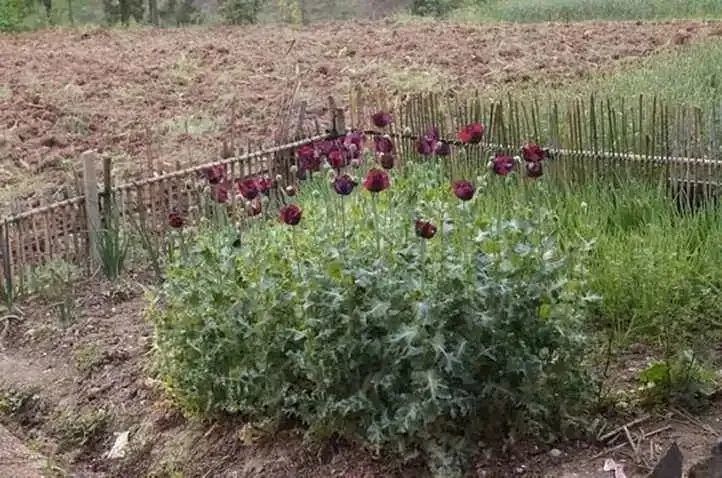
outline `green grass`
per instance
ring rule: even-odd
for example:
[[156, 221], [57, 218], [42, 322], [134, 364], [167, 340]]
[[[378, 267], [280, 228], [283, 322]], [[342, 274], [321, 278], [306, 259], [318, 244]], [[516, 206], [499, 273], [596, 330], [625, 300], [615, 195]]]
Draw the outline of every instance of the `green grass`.
[[592, 93], [599, 98], [635, 98], [642, 94], [648, 97], [655, 96], [670, 104], [683, 104], [705, 108], [715, 107], [719, 108], [722, 103], [722, 42], [710, 41], [680, 48], [648, 57], [632, 64], [627, 64], [607, 72], [595, 72], [579, 80], [559, 85], [550, 85], [544, 84], [531, 87], [513, 87], [507, 90], [520, 99], [534, 97], [541, 99], [553, 99], [562, 101], [571, 97], [578, 96], [589, 98]]
[[451, 19], [469, 21], [498, 21], [521, 22], [603, 20], [647, 20], [697, 18], [719, 18], [722, 14], [722, 0], [494, 0], [482, 3], [477, 0], [451, 14]]

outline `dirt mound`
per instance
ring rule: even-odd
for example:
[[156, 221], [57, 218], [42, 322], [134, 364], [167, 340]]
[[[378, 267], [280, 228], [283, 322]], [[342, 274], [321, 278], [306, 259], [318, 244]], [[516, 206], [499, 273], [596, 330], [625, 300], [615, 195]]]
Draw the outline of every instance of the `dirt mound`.
[[[0, 210], [13, 208], [12, 198], [33, 198], [29, 205], [38, 205], [38, 196], [50, 201], [63, 197], [74, 185], [78, 154], [91, 147], [113, 158], [116, 175], [121, 180], [156, 169], [169, 169], [180, 163], [200, 163], [217, 154], [222, 139], [233, 139], [236, 146], [271, 137], [279, 106], [291, 85], [300, 84], [300, 98], [310, 102], [309, 118], [324, 114], [325, 99], [330, 93], [342, 98], [352, 84], [403, 92], [444, 88], [492, 90], [500, 85], [515, 82], [559, 82], [682, 43], [698, 41], [720, 30], [720, 24], [702, 22], [462, 25], [445, 23], [398, 24], [390, 21], [325, 23], [302, 29], [280, 25], [239, 28], [205, 28], [154, 30], [57, 30], [2, 37], [0, 53]], [[684, 42], [676, 40], [682, 31]]]

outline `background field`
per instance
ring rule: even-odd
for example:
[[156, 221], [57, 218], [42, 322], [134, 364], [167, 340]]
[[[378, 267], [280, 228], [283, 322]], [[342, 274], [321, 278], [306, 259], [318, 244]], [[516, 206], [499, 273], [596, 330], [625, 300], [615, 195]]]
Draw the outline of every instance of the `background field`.
[[[546, 97], [553, 88], [562, 96], [571, 91], [586, 95], [593, 90], [603, 94], [659, 93], [672, 99], [707, 103], [718, 98], [717, 76], [722, 50], [717, 43], [722, 24], [701, 22], [625, 23], [460, 25], [451, 23], [383, 22], [330, 23], [304, 28], [274, 25], [243, 28], [198, 28], [154, 30], [63, 29], [6, 36], [0, 46], [0, 93], [0, 209], [9, 210], [14, 199], [50, 200], [62, 197], [64, 188], [73, 186], [78, 154], [91, 147], [112, 158], [118, 180], [133, 178], [150, 167], [166, 170], [176, 164], [199, 163], [214, 157], [223, 139], [235, 138], [237, 145], [273, 136], [273, 124], [286, 91], [298, 84], [300, 99], [309, 101], [308, 119], [324, 117], [325, 99], [330, 93], [343, 100], [353, 84], [371, 91], [381, 86], [393, 93], [453, 90], [460, 94], [478, 89], [492, 97], [504, 91], [523, 89]], [[694, 49], [688, 56], [689, 45], [708, 40], [713, 43]], [[665, 51], [669, 54], [641, 61], [645, 57]]]

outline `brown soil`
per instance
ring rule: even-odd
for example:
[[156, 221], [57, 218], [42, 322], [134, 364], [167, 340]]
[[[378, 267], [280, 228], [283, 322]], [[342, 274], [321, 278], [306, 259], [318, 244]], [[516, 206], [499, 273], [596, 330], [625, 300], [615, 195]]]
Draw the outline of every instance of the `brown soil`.
[[[185, 418], [172, 404], [152, 372], [152, 328], [143, 317], [144, 304], [142, 278], [129, 278], [116, 285], [94, 280], [78, 287], [71, 323], [61, 324], [56, 309], [38, 295], [23, 302], [24, 321], [13, 323], [0, 348], [0, 404], [17, 403], [16, 407], [0, 406], [0, 439], [7, 428], [13, 435], [11, 454], [0, 449], [0, 476], [9, 476], [10, 470], [30, 474], [39, 468], [45, 476], [122, 477], [160, 476], [269, 477], [426, 477], [420, 465], [400, 465], [393, 460], [375, 456], [354, 444], [338, 441], [304, 446], [301, 430], [291, 428], [266, 437], [249, 429], [237, 417], [205, 421]], [[522, 477], [591, 478], [611, 476], [601, 471], [607, 457], [624, 464], [627, 477], [642, 477], [674, 440], [680, 445], [688, 466], [704, 457], [722, 429], [722, 401], [717, 402], [705, 413], [694, 419], [667, 412], [652, 413], [652, 419], [630, 429], [632, 433], [647, 432], [669, 425], [670, 429], [642, 442], [641, 453], [636, 458], [630, 446], [609, 453], [597, 444], [580, 441], [543, 446], [525, 443], [481, 444], [471, 477]], [[614, 388], [630, 390], [637, 386], [636, 376], [651, 358], [642, 348], [619, 358]], [[106, 456], [119, 433], [130, 431], [129, 445], [123, 458], [110, 459]], [[632, 407], [629, 412], [610, 419], [608, 430], [642, 412]], [[561, 453], [550, 452], [553, 446]]]
[[30, 205], [63, 197], [65, 187], [73, 187], [78, 154], [91, 147], [112, 158], [118, 180], [157, 169], [167, 169], [179, 163], [201, 162], [214, 157], [223, 139], [234, 138], [236, 145], [272, 138], [281, 101], [298, 81], [300, 98], [310, 103], [309, 118], [324, 115], [325, 98], [331, 93], [342, 99], [352, 83], [370, 89], [381, 87], [397, 92], [451, 88], [490, 91], [506, 84], [559, 83], [669, 48], [719, 34], [721, 24], [704, 22], [539, 24], [460, 25], [443, 23], [397, 23], [387, 21], [331, 23], [301, 29], [280, 25], [243, 28], [200, 28], [153, 30], [57, 30], [2, 37], [0, 44], [0, 212], [29, 206], [23, 202], [13, 205], [11, 199], [32, 197]]

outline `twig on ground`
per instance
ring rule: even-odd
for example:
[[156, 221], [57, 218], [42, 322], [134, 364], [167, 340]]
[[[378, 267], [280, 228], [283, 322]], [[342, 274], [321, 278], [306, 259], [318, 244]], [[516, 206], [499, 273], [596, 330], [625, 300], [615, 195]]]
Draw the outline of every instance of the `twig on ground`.
[[646, 421], [652, 417], [647, 414], [633, 420], [621, 426], [606, 433], [598, 438], [600, 442], [605, 442], [614, 437], [620, 433], [623, 432], [625, 427], [630, 428], [634, 426], [642, 423]]
[[714, 436], [717, 436], [717, 434], [713, 428], [708, 424], [703, 422], [682, 409], [675, 408], [671, 408], [671, 411], [687, 420], [687, 422], [692, 424], [698, 427], [702, 430]]
[[[606, 454], [612, 453], [621, 449], [625, 447], [630, 444], [628, 442], [624, 442], [611, 448], [608, 448], [596, 454], [587, 460], [588, 463]], [[645, 439], [653, 436], [673, 428], [668, 425], [646, 433], [642, 435], [641, 439]]]

